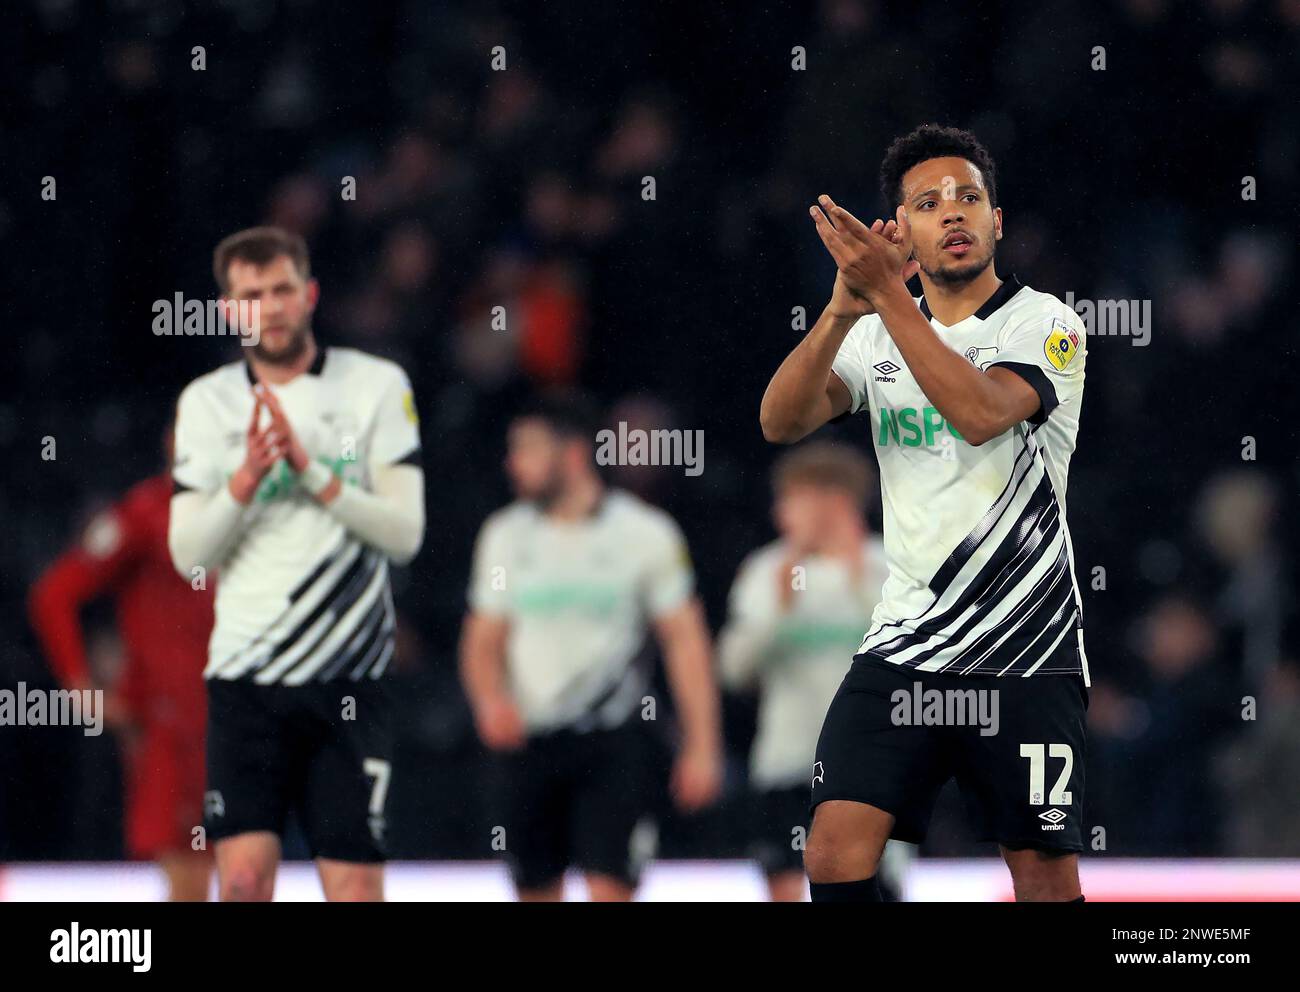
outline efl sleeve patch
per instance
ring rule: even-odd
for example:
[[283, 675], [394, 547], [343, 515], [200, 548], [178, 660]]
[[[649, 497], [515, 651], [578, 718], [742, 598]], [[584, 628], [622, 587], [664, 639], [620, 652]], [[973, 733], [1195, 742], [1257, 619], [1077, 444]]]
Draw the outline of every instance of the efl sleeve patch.
[[1078, 352], [1080, 343], [1078, 333], [1062, 321], [1056, 318], [1044, 344], [1044, 354], [1051, 366], [1060, 371], [1064, 371]]

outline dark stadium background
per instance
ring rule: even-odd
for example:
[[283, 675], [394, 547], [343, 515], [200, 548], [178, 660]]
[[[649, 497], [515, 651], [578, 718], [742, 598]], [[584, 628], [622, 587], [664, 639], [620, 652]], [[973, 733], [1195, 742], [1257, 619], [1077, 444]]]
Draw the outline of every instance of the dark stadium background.
[[[159, 438], [181, 386], [234, 354], [226, 338], [157, 338], [150, 331], [154, 299], [211, 296], [210, 249], [227, 232], [262, 221], [283, 224], [306, 235], [323, 292], [315, 328], [324, 343], [356, 346], [400, 360], [415, 380], [429, 485], [425, 550], [398, 581], [405, 708], [392, 811], [394, 853], [405, 858], [488, 857], [479, 750], [456, 679], [455, 652], [472, 539], [485, 514], [509, 498], [500, 466], [503, 427], [516, 403], [540, 387], [580, 385], [619, 420], [705, 431], [705, 473], [694, 479], [673, 468], [621, 478], [676, 515], [689, 538], [712, 628], [721, 625], [730, 581], [743, 555], [771, 537], [767, 470], [776, 451], [759, 434], [758, 402], [769, 376], [796, 339], [791, 308], [820, 312], [834, 275], [805, 211], [821, 191], [868, 219], [880, 212], [875, 172], [888, 141], [924, 120], [971, 127], [995, 154], [1006, 230], [998, 270], [1062, 297], [1151, 301], [1151, 343], [1095, 336], [1068, 498], [1093, 676], [1088, 823], [1105, 825], [1111, 855], [1300, 855], [1300, 678], [1292, 613], [1297, 532], [1296, 184], [1300, 139], [1300, 2], [923, 3], [503, 3], [27, 0], [6, 6], [0, 51], [0, 279], [8, 328], [6, 386], [0, 399], [1, 515], [8, 528], [0, 558], [0, 684], [49, 683], [22, 605], [31, 581], [96, 509], [160, 466]], [[112, 859], [121, 856], [120, 776], [112, 734], [88, 740], [76, 728], [23, 733], [0, 728], [0, 859]], [[728, 798], [709, 814], [665, 824], [663, 855], [739, 856], [737, 821], [753, 702], [727, 699]], [[952, 795], [942, 805], [926, 854], [978, 854]], [[869, 450], [872, 426], [856, 417], [833, 432]], [[492, 306], [505, 304], [517, 337], [487, 328]], [[489, 70], [492, 46], [506, 47], [508, 70]], [[1244, 695], [1259, 699], [1259, 720], [1241, 720]], [[58, 438], [57, 462], [39, 458], [44, 436]], [[342, 177], [357, 178], [356, 202], [340, 199]], [[57, 177], [57, 201], [38, 195], [45, 175]], [[807, 70], [791, 70], [793, 46], [807, 47]], [[206, 47], [207, 70], [191, 70], [192, 46]], [[656, 177], [657, 199], [640, 198], [642, 176]], [[1106, 70], [1093, 70], [1094, 46], [1105, 47]]]

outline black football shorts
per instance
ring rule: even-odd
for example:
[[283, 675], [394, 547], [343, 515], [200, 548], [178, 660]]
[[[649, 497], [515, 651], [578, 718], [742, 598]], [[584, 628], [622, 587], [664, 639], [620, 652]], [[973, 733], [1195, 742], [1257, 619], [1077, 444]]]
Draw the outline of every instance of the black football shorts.
[[646, 862], [653, 854], [657, 829], [655, 813], [660, 804], [661, 783], [657, 781], [652, 743], [636, 716], [617, 729], [579, 733], [563, 730], [530, 736], [523, 748], [494, 754], [493, 803], [495, 823], [504, 828], [504, 855], [516, 887], [525, 890], [542, 889], [561, 878], [569, 865], [589, 874], [605, 875], [634, 888]]
[[819, 738], [812, 775], [812, 809], [827, 800], [848, 800], [869, 804], [892, 814], [896, 820], [891, 837], [916, 844], [924, 840], [937, 795], [949, 779], [956, 778], [979, 839], [995, 841], [1007, 848], [1067, 852], [1082, 851], [1086, 711], [1089, 693], [1080, 675], [1005, 677], [921, 673], [867, 657], [855, 660], [828, 709]]
[[208, 836], [214, 841], [248, 832], [269, 831], [283, 837], [288, 812], [297, 811], [312, 856], [364, 864], [384, 861], [385, 800], [391, 783], [393, 744], [390, 721], [390, 689], [386, 680], [339, 681], [291, 686], [211, 679], [207, 683], [209, 710], [205, 820]]

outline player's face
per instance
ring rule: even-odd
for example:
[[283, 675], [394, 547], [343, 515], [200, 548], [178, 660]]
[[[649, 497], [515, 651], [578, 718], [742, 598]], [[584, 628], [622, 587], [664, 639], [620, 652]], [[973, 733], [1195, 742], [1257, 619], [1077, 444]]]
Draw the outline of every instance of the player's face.
[[523, 500], [534, 501], [547, 505], [556, 499], [562, 491], [564, 479], [563, 469], [564, 443], [546, 423], [537, 419], [525, 418], [514, 423], [509, 430], [507, 444], [506, 470], [517, 496]]
[[237, 259], [231, 262], [227, 270], [228, 290], [225, 298], [237, 301], [259, 301], [258, 343], [250, 347], [257, 358], [270, 364], [287, 364], [298, 358], [306, 347], [311, 318], [319, 295], [319, 287], [314, 279], [304, 279], [288, 256], [280, 256], [263, 266]]
[[798, 548], [810, 548], [818, 542], [826, 499], [824, 488], [806, 483], [789, 483], [782, 487], [776, 495], [774, 507], [774, 517], [777, 528], [785, 541]]
[[944, 157], [921, 162], [904, 174], [902, 184], [903, 202], [911, 229], [915, 257], [923, 273], [936, 283], [959, 285], [972, 281], [992, 263], [997, 239], [1001, 239], [1001, 211], [991, 206], [982, 173], [964, 158]]

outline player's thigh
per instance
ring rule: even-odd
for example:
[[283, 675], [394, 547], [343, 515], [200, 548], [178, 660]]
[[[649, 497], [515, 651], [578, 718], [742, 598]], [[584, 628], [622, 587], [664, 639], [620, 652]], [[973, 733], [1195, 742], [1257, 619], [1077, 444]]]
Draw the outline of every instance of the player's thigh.
[[279, 837], [268, 831], [252, 831], [224, 838], [216, 842], [214, 851], [219, 883], [219, 898], [223, 901], [268, 901], [272, 898], [281, 849]]
[[811, 776], [811, 803], [814, 813], [809, 839], [810, 852], [817, 843], [845, 843], [855, 836], [860, 844], [863, 828], [870, 828], [874, 846], [882, 818], [864, 807], [871, 807], [894, 818], [889, 833], [878, 841], [881, 848], [888, 836], [914, 843], [923, 842], [939, 790], [953, 773], [952, 756], [942, 736], [942, 728], [914, 724], [898, 703], [899, 698], [912, 698], [916, 684], [925, 685], [928, 677], [881, 662], [864, 659], [855, 661], [829, 706], [818, 741]]
[[977, 837], [997, 842], [1011, 851], [1032, 850], [1054, 855], [1082, 852], [1087, 693], [1080, 676], [1052, 675], [1026, 678], [978, 679], [977, 690], [996, 693], [996, 701], [984, 705], [984, 711], [997, 713], [996, 723], [953, 728], [959, 757], [958, 782], [969, 809]]
[[394, 778], [393, 760], [394, 748], [391, 687], [382, 680], [364, 679], [302, 686], [304, 706], [311, 709], [315, 718], [315, 744], [306, 762], [305, 781], [301, 813], [308, 844], [313, 858], [357, 864], [379, 864], [385, 860], [388, 798]]
[[852, 881], [873, 877], [877, 872], [882, 853], [897, 823], [894, 815], [869, 804], [845, 800], [826, 800], [816, 807], [804, 857], [805, 872], [813, 883]]
[[1073, 853], [1051, 852], [1028, 848], [1016, 850], [1002, 847], [1001, 852], [1011, 874], [1017, 901], [1071, 901], [1081, 894], [1078, 868], [1079, 855]]
[[562, 740], [550, 734], [529, 738], [520, 749], [493, 752], [488, 767], [489, 805], [492, 828], [491, 851], [502, 856], [521, 900], [549, 901], [562, 895], [562, 879], [571, 857], [572, 788], [568, 767], [569, 751]]
[[341, 861], [322, 857], [315, 859], [324, 895], [328, 902], [375, 902], [384, 900], [384, 875], [382, 862], [369, 864]]
[[629, 892], [636, 888], [646, 864], [653, 858], [657, 846], [656, 785], [652, 772], [652, 744], [640, 722], [634, 718], [619, 729], [590, 733], [576, 754], [575, 793], [572, 821], [572, 858], [588, 877], [599, 876]]
[[214, 842], [243, 834], [265, 832], [282, 835], [287, 814], [301, 788], [301, 736], [295, 729], [293, 715], [281, 687], [256, 685], [248, 682], [228, 682], [214, 679], [207, 682], [209, 719], [206, 746], [206, 790], [203, 796], [204, 823], [208, 840]]

